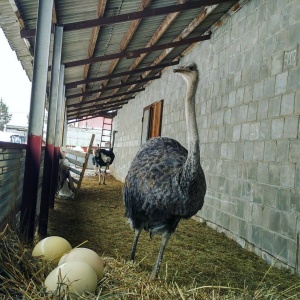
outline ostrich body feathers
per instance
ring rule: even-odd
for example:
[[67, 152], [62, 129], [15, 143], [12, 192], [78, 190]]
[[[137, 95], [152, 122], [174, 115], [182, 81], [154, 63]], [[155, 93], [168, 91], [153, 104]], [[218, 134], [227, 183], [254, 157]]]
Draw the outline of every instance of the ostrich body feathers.
[[[193, 174], [193, 180], [191, 180], [188, 171], [183, 172], [183, 168], [187, 161], [188, 151], [180, 143], [173, 139], [164, 137], [157, 137], [150, 140], [141, 147], [131, 165], [127, 176], [125, 180], [124, 191], [125, 216], [130, 219], [131, 224], [133, 228], [142, 228], [151, 233], [163, 233], [164, 231], [173, 232], [176, 228], [181, 218], [189, 218], [195, 214], [202, 208], [206, 189], [203, 171], [200, 166], [200, 174]], [[185, 180], [187, 175], [190, 180]]]

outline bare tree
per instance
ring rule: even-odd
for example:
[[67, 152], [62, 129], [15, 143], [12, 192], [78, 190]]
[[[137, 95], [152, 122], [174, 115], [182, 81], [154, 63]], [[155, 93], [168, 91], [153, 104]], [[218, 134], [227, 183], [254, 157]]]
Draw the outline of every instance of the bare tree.
[[9, 114], [8, 107], [3, 101], [2, 97], [1, 96], [0, 103], [0, 131], [3, 131], [5, 127], [6, 124], [9, 123], [12, 117], [12, 114]]

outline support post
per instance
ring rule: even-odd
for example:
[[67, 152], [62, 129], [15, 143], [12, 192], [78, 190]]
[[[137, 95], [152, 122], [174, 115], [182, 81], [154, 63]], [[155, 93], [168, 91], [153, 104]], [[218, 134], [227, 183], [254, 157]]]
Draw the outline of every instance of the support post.
[[44, 162], [43, 179], [41, 199], [40, 213], [39, 224], [39, 234], [41, 238], [45, 238], [47, 234], [47, 230], [49, 209], [50, 195], [52, 172], [52, 168], [54, 156], [54, 150], [55, 132], [57, 112], [57, 107], [59, 87], [60, 73], [61, 59], [62, 45], [63, 31], [63, 27], [59, 26], [55, 26], [55, 30], [53, 52], [52, 62], [51, 77], [50, 93], [48, 114], [47, 133]]
[[65, 103], [64, 98], [65, 100], [64, 73], [64, 65], [61, 65], [60, 70], [60, 75], [58, 95], [57, 109], [56, 124], [55, 128], [54, 151], [52, 170], [51, 182], [50, 195], [49, 202], [50, 208], [54, 208], [55, 196], [57, 183], [60, 152], [60, 148], [62, 141], [62, 132], [63, 116], [65, 109]]
[[32, 242], [34, 237], [37, 212], [38, 185], [41, 160], [41, 152], [45, 103], [47, 81], [48, 65], [50, 43], [52, 14], [53, 0], [39, 0], [36, 37], [34, 55], [33, 79], [32, 83], [31, 96], [30, 112], [27, 147], [25, 162], [25, 173], [23, 187], [23, 193], [21, 207], [21, 224], [20, 229], [25, 238], [28, 242]]

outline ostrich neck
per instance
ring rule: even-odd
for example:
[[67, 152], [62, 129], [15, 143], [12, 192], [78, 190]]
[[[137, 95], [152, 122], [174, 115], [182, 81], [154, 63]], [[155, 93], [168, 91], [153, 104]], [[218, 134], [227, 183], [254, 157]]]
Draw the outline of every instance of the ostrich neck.
[[185, 103], [185, 114], [186, 116], [187, 134], [188, 150], [189, 156], [197, 154], [197, 158], [199, 155], [199, 138], [197, 125], [196, 121], [195, 104], [195, 94], [197, 86], [197, 82], [196, 80], [192, 82], [188, 82]]
[[193, 82], [187, 81], [187, 87], [185, 103], [185, 110], [187, 130], [188, 155], [185, 167], [189, 169], [190, 175], [198, 171], [200, 166], [200, 155], [199, 138], [197, 124], [196, 120], [195, 105], [195, 95], [197, 87], [198, 82], [197, 77]]

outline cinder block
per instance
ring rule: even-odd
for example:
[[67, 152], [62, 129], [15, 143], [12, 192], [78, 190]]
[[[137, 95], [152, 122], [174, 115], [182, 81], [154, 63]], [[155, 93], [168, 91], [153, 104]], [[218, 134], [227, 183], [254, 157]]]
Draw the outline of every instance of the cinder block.
[[288, 92], [294, 92], [300, 89], [300, 79], [299, 81], [300, 75], [300, 68], [295, 68], [297, 69], [290, 70], [288, 73], [287, 91]]
[[256, 123], [251, 123], [250, 125], [249, 136], [249, 140], [254, 141], [252, 140], [257, 140], [259, 139], [260, 127], [260, 122], [254, 122]]
[[287, 140], [280, 140], [278, 141], [277, 142], [276, 157], [276, 161], [279, 162], [288, 162], [289, 145], [289, 141]]
[[256, 181], [257, 179], [257, 171], [258, 165], [257, 167], [257, 162], [249, 161], [251, 162], [247, 163], [247, 178], [250, 180]]
[[262, 228], [253, 224], [251, 224], [250, 227], [250, 243], [252, 243], [256, 245], [257, 247], [261, 248], [262, 240]]
[[261, 141], [256, 141], [254, 142], [253, 155], [253, 159], [256, 161], [261, 161], [263, 160], [264, 152], [264, 145], [265, 143]]
[[283, 164], [282, 166], [281, 164], [280, 181], [280, 185], [284, 187], [289, 187], [293, 188], [295, 183], [295, 164]]
[[[291, 198], [290, 200], [292, 212], [293, 212], [299, 215], [299, 219], [298, 221], [300, 222], [300, 200], [299, 202], [300, 196], [300, 191], [299, 189], [297, 190], [292, 189], [291, 192]], [[299, 229], [298, 231], [300, 234], [300, 230]], [[300, 224], [300, 223], [298, 225], [300, 226]]]
[[[300, 167], [300, 141], [297, 139], [295, 140], [290, 141], [290, 145], [289, 160], [291, 163], [295, 163], [299, 165]], [[300, 200], [299, 201], [300, 203]]]
[[273, 250], [274, 237], [274, 233], [268, 230], [265, 230], [264, 228], [262, 235], [262, 249], [266, 251], [271, 254], [272, 254]]
[[257, 177], [258, 182], [267, 184], [268, 182], [269, 173], [268, 168], [268, 164], [266, 163], [258, 162]]
[[264, 161], [268, 162], [269, 161], [275, 161], [276, 151], [276, 142], [274, 141], [267, 141], [265, 142], [264, 155]]
[[282, 96], [281, 107], [281, 115], [286, 115], [293, 114], [294, 110], [294, 105], [295, 93], [289, 93], [291, 94], [286, 94]]
[[280, 114], [281, 100], [281, 96], [276, 96], [270, 99], [269, 100], [269, 106], [268, 117], [272, 117], [279, 116]]
[[271, 120], [267, 119], [268, 120], [264, 120], [260, 122], [260, 140], [265, 140], [271, 138]]
[[269, 172], [268, 183], [275, 186], [280, 186], [280, 171], [281, 165], [277, 163], [269, 163], [268, 170], [269, 168]]
[[244, 155], [244, 159], [247, 161], [249, 161], [253, 159], [253, 142], [247, 141], [245, 143]]
[[[299, 115], [300, 111], [300, 91], [297, 91], [295, 97], [295, 108], [294, 113], [298, 113]], [[299, 56], [300, 58], [300, 55]]]
[[238, 141], [240, 140], [241, 132], [241, 125], [236, 125], [234, 126], [233, 127], [233, 141]]
[[268, 110], [268, 100], [267, 99], [259, 101], [258, 106], [257, 119], [259, 120], [267, 118]]
[[244, 142], [239, 142], [235, 143], [235, 160], [243, 160], [244, 158]]
[[274, 242], [273, 255], [279, 259], [286, 260], [287, 260], [287, 253], [288, 255], [287, 246], [287, 238], [284, 237], [278, 234], [275, 234], [274, 238]]
[[241, 139], [244, 140], [249, 140], [249, 139], [250, 123], [244, 123], [242, 124], [241, 135]]
[[[297, 216], [294, 214], [289, 213], [285, 213], [281, 212], [280, 215], [280, 230], [279, 232], [283, 235], [291, 239], [293, 239], [295, 238], [296, 220]], [[279, 224], [278, 220], [277, 221]]]
[[[283, 64], [283, 52], [281, 51], [282, 52], [278, 53], [277, 54], [272, 56], [271, 76], [273, 76], [281, 73], [282, 72]], [[277, 75], [276, 77], [276, 82], [277, 80]], [[286, 76], [287, 78], [287, 73]]]
[[254, 100], [259, 100], [263, 98], [263, 81], [260, 81], [256, 83], [255, 82], [254, 87], [253, 100], [256, 101]]
[[287, 88], [287, 82], [288, 72], [283, 72], [285, 73], [281, 73], [276, 76], [275, 87], [275, 95], [277, 95], [285, 93]]
[[275, 76], [271, 76], [273, 77], [266, 78], [264, 81], [264, 96], [265, 98], [269, 98], [274, 96], [275, 88]]
[[283, 137], [286, 138], [291, 138], [296, 139], [298, 135], [298, 134], [299, 116], [291, 116], [285, 118], [284, 128], [284, 132]]
[[264, 59], [261, 64], [260, 74], [260, 78], [261, 80], [269, 77], [270, 75], [271, 62], [271, 58], [270, 57], [265, 59]]
[[272, 129], [271, 127], [272, 134], [271, 132], [272, 139], [278, 139], [283, 137], [284, 120], [283, 118], [278, 118], [280, 119], [276, 119], [272, 120]]
[[281, 211], [288, 212], [290, 211], [291, 205], [291, 191], [293, 191], [289, 188], [279, 188], [277, 192], [276, 204], [276, 208]]

